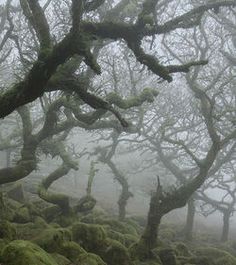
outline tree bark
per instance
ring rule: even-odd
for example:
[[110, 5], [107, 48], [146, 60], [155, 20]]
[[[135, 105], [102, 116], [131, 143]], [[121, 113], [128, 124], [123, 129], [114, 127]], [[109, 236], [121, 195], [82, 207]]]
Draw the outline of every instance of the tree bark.
[[192, 198], [189, 199], [187, 206], [187, 217], [186, 224], [184, 230], [184, 236], [186, 241], [192, 241], [192, 240], [193, 234], [192, 236], [194, 223], [195, 210], [194, 199]]
[[145, 260], [149, 259], [153, 256], [152, 251], [157, 245], [157, 241], [160, 222], [163, 215], [161, 210], [160, 207], [160, 199], [162, 195], [162, 187], [161, 187], [159, 179], [158, 180], [158, 185], [156, 191], [152, 194], [150, 202], [148, 215], [147, 220], [147, 224], [145, 229], [136, 248], [137, 254], [140, 260]]
[[230, 216], [230, 212], [226, 211], [223, 214], [223, 226], [221, 238], [221, 242], [226, 242], [228, 240], [229, 230], [229, 224]]

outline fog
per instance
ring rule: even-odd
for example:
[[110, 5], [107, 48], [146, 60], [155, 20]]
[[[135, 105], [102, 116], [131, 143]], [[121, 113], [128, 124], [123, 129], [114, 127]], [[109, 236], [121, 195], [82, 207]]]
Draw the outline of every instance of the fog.
[[236, 214], [236, 52], [236, 16], [235, 1], [156, 0], [97, 0], [87, 1], [23, 0], [19, 1], [1, 0], [0, 5], [0, 210], [0, 264], [21, 265], [100, 264], [119, 265], [178, 265], [198, 264], [205, 265], [236, 264]]

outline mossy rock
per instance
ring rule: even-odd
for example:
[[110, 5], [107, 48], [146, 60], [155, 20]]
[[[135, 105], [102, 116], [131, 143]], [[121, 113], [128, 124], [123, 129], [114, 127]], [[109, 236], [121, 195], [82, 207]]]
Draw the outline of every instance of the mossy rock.
[[86, 253], [86, 252], [80, 245], [75, 242], [71, 241], [72, 242], [64, 242], [60, 247], [59, 253], [64, 256], [68, 258], [69, 260], [73, 262], [82, 254]]
[[81, 223], [77, 223], [72, 226], [72, 239], [76, 242], [80, 244], [86, 250], [90, 252], [95, 252], [96, 254], [96, 249], [98, 249], [107, 236], [105, 229], [100, 225], [89, 224]]
[[177, 261], [175, 253], [173, 249], [171, 248], [162, 248], [164, 249], [159, 249], [158, 252], [158, 256], [159, 256], [161, 261], [163, 265], [177, 265]]
[[71, 261], [64, 256], [57, 253], [52, 253], [51, 255], [58, 265], [71, 265]]
[[6, 239], [11, 240], [16, 239], [17, 232], [16, 231], [16, 227], [14, 225], [7, 221], [3, 220], [1, 221], [0, 222], [0, 238], [2, 239]]
[[41, 213], [44, 218], [47, 222], [52, 222], [56, 217], [60, 216], [61, 212], [60, 208], [58, 206], [54, 205], [52, 206], [50, 206], [41, 210]]
[[148, 259], [150, 255], [150, 254], [142, 240], [141, 241], [134, 243], [129, 247], [129, 252], [132, 259], [132, 260], [136, 260], [143, 261]]
[[13, 221], [17, 223], [27, 223], [31, 221], [32, 221], [32, 219], [29, 209], [26, 207], [21, 207], [19, 208], [15, 211], [15, 212], [14, 216], [12, 220]]
[[179, 256], [178, 258], [177, 256], [178, 263], [181, 265], [215, 265], [215, 264], [212, 260], [207, 257], [200, 256], [200, 257], [195, 256], [189, 257]]
[[2, 251], [1, 257], [1, 261], [3, 264], [12, 265], [58, 265], [54, 259], [46, 252], [38, 246], [28, 241], [19, 240], [15, 240], [10, 243], [6, 246], [4, 248]]
[[139, 238], [136, 236], [129, 234], [124, 234], [124, 245], [128, 248], [133, 244], [139, 241]]
[[47, 228], [49, 229], [46, 229], [36, 237], [32, 240], [32, 242], [38, 245], [42, 248], [48, 252], [59, 252], [60, 249], [63, 243], [63, 242], [70, 241], [72, 236], [71, 235], [71, 231], [68, 229], [58, 228], [60, 229], [51, 228]]
[[135, 227], [128, 223], [123, 222], [113, 219], [106, 219], [108, 220], [103, 220], [103, 223], [100, 224], [105, 224], [110, 226], [112, 230], [119, 232], [123, 234], [130, 234], [136, 236], [138, 236], [138, 234], [135, 228]]
[[118, 241], [124, 245], [125, 245], [125, 237], [124, 235], [109, 228], [107, 230], [107, 234], [109, 238], [113, 239]]
[[92, 224], [96, 224], [105, 225], [109, 226], [112, 230], [123, 234], [131, 234], [135, 236], [139, 235], [138, 234], [142, 229], [137, 222], [129, 218], [130, 219], [125, 219], [124, 221], [120, 221], [112, 218], [110, 218], [106, 215], [105, 215], [103, 211], [98, 211], [94, 210], [94, 211], [86, 215], [81, 217], [80, 220], [82, 222]]
[[50, 227], [41, 217], [36, 217], [34, 222], [32, 222], [24, 224], [16, 224], [17, 232], [17, 238], [23, 239], [26, 240], [30, 240], [41, 234], [44, 230]]
[[95, 224], [97, 223], [97, 219], [103, 219], [107, 218], [107, 217], [104, 211], [99, 210], [95, 209], [94, 209], [89, 213], [80, 217], [80, 222], [91, 224]]
[[106, 262], [110, 265], [118, 265], [116, 264], [123, 265], [128, 265], [132, 264], [131, 261], [131, 259], [127, 248], [119, 242], [115, 240], [110, 239], [106, 239], [100, 249], [98, 253], [99, 256]]
[[4, 247], [9, 243], [9, 240], [5, 239], [0, 239], [0, 255], [1, 257], [1, 252]]
[[54, 222], [58, 223], [61, 227], [67, 227], [73, 225], [73, 224], [78, 222], [79, 220], [77, 214], [73, 213], [70, 213], [66, 215], [61, 215], [55, 218], [54, 221]]
[[222, 265], [220, 264], [229, 265], [235, 265], [236, 263], [236, 259], [234, 256], [227, 252], [226, 251], [211, 247], [208, 247], [204, 248], [200, 248], [195, 251], [198, 257], [199, 256], [205, 256], [209, 258], [216, 263], [214, 264], [216, 265]]
[[85, 254], [81, 254], [76, 261], [76, 264], [81, 265], [106, 265], [106, 264], [98, 255], [91, 253], [83, 253]]
[[145, 262], [137, 261], [134, 262], [134, 265], [163, 265], [155, 260], [146, 260]]
[[181, 256], [188, 257], [192, 255], [188, 248], [187, 247], [184, 243], [180, 242], [181, 243], [176, 243], [175, 246], [175, 251], [177, 256]]
[[108, 237], [110, 238], [118, 241], [124, 245], [128, 248], [130, 246], [134, 243], [138, 241], [139, 239], [138, 237], [130, 234], [123, 234], [119, 232], [117, 232], [111, 229], [108, 229]]
[[134, 228], [139, 235], [141, 233], [143, 229], [139, 224], [138, 222], [131, 218], [128, 218], [123, 221], [127, 224], [128, 224]]
[[49, 227], [48, 223], [41, 217], [39, 217], [39, 216], [34, 219], [34, 224], [39, 228], [45, 228], [45, 229]]

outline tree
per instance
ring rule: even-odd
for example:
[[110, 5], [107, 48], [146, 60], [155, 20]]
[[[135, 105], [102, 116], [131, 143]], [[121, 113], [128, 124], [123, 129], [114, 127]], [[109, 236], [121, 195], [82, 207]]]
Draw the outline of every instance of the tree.
[[[171, 74], [177, 72], [188, 72], [191, 66], [205, 64], [207, 61], [200, 61], [192, 62], [181, 65], [172, 65], [164, 66], [154, 57], [146, 53], [141, 46], [141, 42], [144, 37], [167, 33], [179, 28], [189, 28], [200, 23], [200, 20], [204, 12], [222, 6], [231, 6], [235, 5], [234, 1], [222, 1], [215, 3], [211, 3], [197, 7], [184, 14], [170, 20], [161, 25], [152, 23], [149, 18], [159, 1], [144, 0], [142, 7], [133, 23], [121, 23], [119, 18], [122, 14], [124, 8], [127, 6], [126, 1], [121, 1], [115, 6], [106, 12], [106, 16], [100, 16], [100, 21], [96, 22], [83, 20], [83, 16], [87, 17], [88, 13], [93, 11], [98, 15], [97, 11], [104, 1], [93, 1], [88, 4], [79, 1], [73, 0], [71, 4], [71, 20], [69, 32], [54, 45], [45, 10], [48, 6], [41, 7], [37, 0], [33, 1], [21, 0], [20, 6], [27, 21], [33, 29], [32, 34], [36, 39], [38, 46], [35, 59], [32, 66], [22, 79], [3, 92], [0, 98], [0, 117], [5, 117], [17, 108], [23, 105], [33, 101], [44, 94], [49, 84], [48, 82], [53, 81], [55, 74], [58, 74], [59, 66], [63, 64], [76, 55], [81, 56], [82, 60], [98, 75], [102, 72], [91, 51], [91, 48], [97, 39], [110, 39], [112, 40], [123, 39], [134, 54], [137, 60], [144, 65], [155, 74], [168, 81], [172, 81]], [[8, 30], [4, 32], [1, 50], [11, 38], [19, 49], [19, 41], [14, 34], [14, 22], [10, 11], [12, 8], [11, 1], [8, 1], [3, 16], [8, 16], [5, 20]], [[101, 108], [108, 110], [110, 106], [94, 97], [84, 90], [70, 83], [66, 90], [75, 91], [88, 104], [95, 108]], [[110, 17], [117, 13], [117, 22], [109, 22]], [[19, 53], [22, 55], [23, 51], [18, 49]], [[57, 89], [59, 89], [59, 83]]]
[[98, 155], [98, 160], [103, 163], [107, 165], [111, 170], [114, 176], [114, 179], [119, 183], [121, 187], [121, 191], [118, 202], [119, 214], [118, 213], [119, 220], [124, 221], [126, 214], [126, 206], [130, 197], [133, 197], [133, 194], [130, 192], [129, 187], [128, 181], [124, 174], [117, 167], [116, 163], [113, 162], [112, 159], [116, 151], [119, 141], [119, 135], [116, 131], [112, 131], [114, 132], [110, 135], [112, 142], [110, 150], [106, 150], [108, 149], [104, 147], [97, 147], [94, 153]]

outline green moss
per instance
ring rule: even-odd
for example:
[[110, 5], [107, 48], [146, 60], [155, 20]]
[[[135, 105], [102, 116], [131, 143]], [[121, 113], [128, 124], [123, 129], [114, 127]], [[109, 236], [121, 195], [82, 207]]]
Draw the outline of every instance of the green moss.
[[48, 228], [49, 226], [42, 218], [38, 217], [37, 216], [34, 223], [31, 222], [26, 224], [18, 224], [16, 225], [17, 231], [17, 237], [21, 239], [30, 240], [41, 234], [44, 230]]
[[39, 228], [48, 228], [49, 226], [44, 219], [40, 217], [36, 217], [34, 220], [35, 227], [36, 226]]
[[52, 253], [51, 255], [58, 265], [71, 265], [71, 261], [65, 257], [57, 253]]
[[31, 215], [29, 209], [26, 207], [21, 207], [19, 208], [18, 208], [14, 215], [13, 220], [14, 222], [19, 223], [27, 223], [31, 221], [32, 219], [31, 220]]
[[60, 215], [60, 208], [56, 205], [54, 205], [43, 209], [41, 212], [43, 216], [48, 222], [52, 222], [55, 218], [56, 217]]
[[141, 93], [141, 94], [135, 97], [129, 97], [131, 98], [124, 99], [114, 92], [108, 94], [106, 98], [109, 103], [113, 104], [123, 109], [127, 109], [133, 107], [142, 105], [142, 103], [146, 101], [150, 103], [154, 101], [155, 97], [160, 93], [158, 91], [153, 89], [147, 88], [145, 88]]
[[146, 260], [145, 262], [136, 261], [135, 260], [134, 265], [163, 265], [155, 260]]
[[0, 258], [1, 256], [1, 252], [2, 250], [9, 242], [7, 239], [0, 239]]
[[109, 225], [111, 229], [117, 232], [124, 234], [130, 234], [136, 236], [138, 236], [138, 234], [135, 228], [131, 225], [127, 223], [123, 222], [113, 219], [104, 219], [102, 220], [97, 220], [98, 223], [105, 225]]
[[175, 246], [175, 249], [177, 256], [182, 256], [186, 257], [191, 256], [191, 254], [187, 247], [184, 243], [180, 242], [181, 243], [177, 243]]
[[130, 255], [133, 260], [138, 260], [143, 261], [148, 259], [149, 257], [150, 259], [149, 254], [150, 254], [147, 248], [146, 243], [145, 245], [141, 239], [140, 241], [133, 244], [129, 247], [129, 251]]
[[76, 214], [72, 212], [69, 213], [65, 215], [60, 215], [54, 219], [54, 222], [58, 223], [61, 227], [67, 227], [73, 225], [73, 223], [77, 223], [78, 222], [78, 218], [77, 214]]
[[118, 265], [116, 264], [123, 265], [128, 265], [132, 264], [131, 261], [131, 259], [127, 248], [119, 242], [115, 240], [110, 239], [106, 239], [101, 247], [99, 251], [99, 256], [106, 262], [110, 265]]
[[97, 202], [95, 198], [94, 199], [91, 195], [87, 195], [83, 197], [79, 200], [79, 201], [77, 205], [73, 208], [74, 212], [79, 213], [77, 212], [84, 213], [89, 212], [95, 207], [96, 203]]
[[71, 239], [71, 234], [70, 230], [66, 229], [59, 228], [59, 229], [52, 228], [48, 228], [43, 231], [35, 238], [32, 241], [38, 245], [45, 250], [49, 252], [59, 252], [63, 242], [72, 240]]
[[178, 260], [181, 265], [183, 264], [186, 265], [215, 265], [215, 264], [211, 259], [207, 257], [200, 256], [198, 257], [178, 257]]
[[96, 250], [104, 240], [107, 236], [105, 230], [102, 226], [98, 225], [81, 223], [77, 223], [72, 226], [72, 236], [73, 240], [77, 242], [84, 248], [88, 251], [95, 252]]
[[215, 262], [216, 265], [235, 265], [236, 263], [236, 259], [234, 257], [224, 256], [225, 257], [218, 258]]
[[65, 242], [60, 246], [59, 253], [64, 256], [66, 257], [73, 262], [82, 254], [86, 252], [80, 245], [72, 241], [73, 242]]
[[145, 15], [141, 18], [143, 19], [143, 23], [146, 25], [147, 24], [152, 26], [154, 23], [153, 15]]
[[222, 265], [220, 264], [229, 265], [235, 265], [236, 263], [236, 258], [229, 253], [225, 251], [215, 248], [211, 247], [207, 247], [205, 248], [200, 248], [196, 250], [196, 254], [201, 256], [205, 256], [208, 257], [215, 262], [216, 265]]
[[94, 224], [98, 223], [97, 220], [102, 220], [107, 219], [107, 217], [106, 215], [103, 211], [94, 209], [95, 210], [93, 210], [89, 213], [85, 215], [80, 218], [80, 222], [92, 224]]
[[141, 233], [143, 229], [142, 228], [138, 223], [138, 222], [133, 219], [129, 218], [128, 218], [123, 221], [127, 224], [128, 224], [134, 228], [139, 235]]
[[85, 254], [81, 254], [76, 261], [77, 264], [82, 265], [106, 265], [106, 263], [98, 256], [94, 254], [90, 253], [83, 253]]
[[5, 249], [2, 250], [1, 261], [2, 263], [12, 265], [58, 265], [55, 261], [51, 256], [38, 246], [30, 242], [21, 240], [15, 240], [17, 241], [13, 241], [3, 248]]
[[14, 225], [7, 221], [2, 220], [0, 223], [0, 238], [5, 239], [11, 240], [16, 239], [16, 233], [17, 235], [16, 228]]
[[171, 248], [162, 248], [164, 249], [159, 249], [158, 252], [158, 256], [159, 256], [161, 261], [163, 265], [177, 265], [177, 261], [175, 253], [173, 249]]
[[138, 242], [139, 238], [136, 236], [129, 234], [124, 234], [124, 244], [127, 248], [131, 246], [133, 244], [137, 242]]
[[110, 230], [109, 228], [107, 233], [109, 238], [113, 239], [118, 241], [124, 245], [125, 245], [125, 239], [124, 235], [111, 229]]

